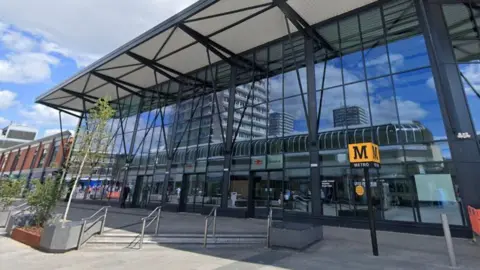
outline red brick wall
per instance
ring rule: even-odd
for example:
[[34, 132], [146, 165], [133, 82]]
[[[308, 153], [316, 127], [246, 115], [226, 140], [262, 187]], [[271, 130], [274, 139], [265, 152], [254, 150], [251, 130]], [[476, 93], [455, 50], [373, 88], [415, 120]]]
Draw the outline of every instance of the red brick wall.
[[14, 152], [10, 152], [7, 159], [6, 165], [4, 169], [4, 173], [6, 172], [10, 172], [11, 170], [11, 168], [13, 164], [13, 162], [18, 151], [12, 151]]
[[39, 146], [39, 150], [37, 154], [38, 156], [35, 161], [35, 163], [33, 167], [33, 168], [37, 168], [40, 161], [40, 158], [42, 154], [44, 147], [44, 145], [40, 145], [42, 146]]
[[20, 170], [21, 170], [23, 163], [25, 159], [28, 154], [29, 151], [28, 150], [30, 149], [26, 148], [28, 149], [21, 150], [19, 158], [17, 163], [16, 168], [13, 169], [17, 171]]
[[35, 147], [31, 147], [26, 158], [22, 168], [22, 170], [29, 170], [31, 165], [32, 165], [33, 159], [35, 155], [35, 152], [38, 147], [39, 146], [33, 146]]
[[6, 155], [7, 154], [4, 153], [0, 154], [0, 172], [1, 172], [3, 164], [5, 163]]

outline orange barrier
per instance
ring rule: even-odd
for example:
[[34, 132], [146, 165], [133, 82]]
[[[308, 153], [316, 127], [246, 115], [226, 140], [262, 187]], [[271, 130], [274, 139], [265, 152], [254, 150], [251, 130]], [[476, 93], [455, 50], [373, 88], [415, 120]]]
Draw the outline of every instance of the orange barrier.
[[116, 191], [118, 192], [108, 192], [107, 194], [107, 198], [110, 199], [119, 199], [120, 197], [120, 192]]
[[468, 210], [470, 222], [472, 227], [472, 229], [476, 234], [480, 235], [480, 210], [474, 208], [470, 206], [468, 206]]

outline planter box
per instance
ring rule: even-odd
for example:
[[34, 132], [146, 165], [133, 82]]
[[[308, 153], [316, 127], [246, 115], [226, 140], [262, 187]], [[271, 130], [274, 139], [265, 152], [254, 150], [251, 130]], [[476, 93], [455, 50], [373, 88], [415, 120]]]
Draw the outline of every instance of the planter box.
[[13, 216], [14, 217], [11, 216], [6, 225], [6, 230], [7, 234], [11, 235], [11, 234], [15, 228], [20, 227], [26, 227], [33, 226], [35, 222], [34, 223], [34, 218], [33, 214], [29, 213], [22, 213], [24, 214]]
[[40, 246], [41, 233], [41, 229], [37, 230], [39, 231], [23, 228], [16, 228], [12, 230], [11, 238], [13, 239], [24, 244], [32, 247], [38, 249]]
[[[82, 226], [82, 222], [68, 222], [62, 223], [51, 224], [45, 227], [43, 233], [41, 237], [40, 246], [40, 250], [51, 253], [61, 253], [69, 251], [77, 248], [80, 233]], [[93, 226], [99, 228], [91, 228], [91, 232], [96, 232], [100, 230], [100, 223]], [[84, 235], [83, 239], [85, 240], [92, 235]]]
[[270, 233], [270, 245], [273, 247], [292, 248], [290, 249], [302, 250], [319, 241], [323, 239], [323, 227], [318, 225], [300, 223], [277, 221], [273, 221]]

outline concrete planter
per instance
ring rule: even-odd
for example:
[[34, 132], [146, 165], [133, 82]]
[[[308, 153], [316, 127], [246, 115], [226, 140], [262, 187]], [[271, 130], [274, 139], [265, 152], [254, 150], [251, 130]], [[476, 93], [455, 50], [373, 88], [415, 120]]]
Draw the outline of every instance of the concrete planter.
[[41, 230], [41, 228], [36, 230], [33, 229], [19, 228], [18, 227], [12, 230], [11, 238], [17, 241], [36, 249], [40, 248]]
[[59, 223], [47, 225], [44, 229], [41, 237], [39, 249], [45, 252], [54, 253], [61, 253], [69, 251], [77, 248], [79, 238], [82, 227], [82, 222], [68, 222], [64, 223]]
[[319, 241], [323, 239], [323, 227], [318, 225], [300, 223], [277, 221], [273, 221], [270, 233], [270, 245], [273, 247], [292, 248], [290, 249], [302, 250]]
[[0, 227], [6, 227], [7, 225], [8, 220], [10, 215], [10, 211], [0, 211]]

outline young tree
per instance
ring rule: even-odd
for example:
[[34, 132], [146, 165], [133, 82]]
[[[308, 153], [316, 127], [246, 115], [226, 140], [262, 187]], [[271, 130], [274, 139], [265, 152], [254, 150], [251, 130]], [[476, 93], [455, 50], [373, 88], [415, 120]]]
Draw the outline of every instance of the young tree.
[[42, 182], [38, 179], [32, 180], [33, 188], [28, 194], [27, 199], [28, 205], [32, 207], [36, 226], [43, 227], [46, 222], [52, 217], [52, 213], [56, 205], [58, 194], [61, 191], [58, 187], [58, 180], [49, 177]]
[[3, 212], [4, 211], [8, 210], [13, 203], [17, 197], [20, 197], [22, 190], [22, 189], [25, 185], [25, 180], [21, 179], [18, 180], [0, 180], [0, 208]]
[[[77, 135], [76, 144], [77, 147], [71, 149], [72, 153], [70, 167], [74, 168], [78, 166], [78, 170], [69, 196], [67, 205], [63, 219], [65, 221], [67, 217], [73, 194], [73, 190], [77, 185], [80, 178], [83, 172], [85, 164], [96, 164], [106, 157], [111, 140], [110, 139], [111, 135], [108, 129], [108, 122], [115, 114], [115, 110], [111, 107], [107, 98], [100, 98], [93, 108], [89, 110], [88, 115], [83, 126]], [[95, 168], [90, 167], [90, 171]]]

